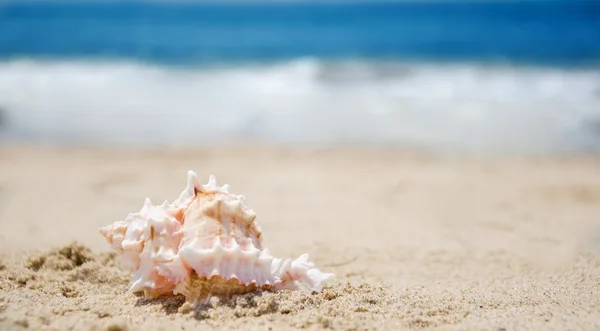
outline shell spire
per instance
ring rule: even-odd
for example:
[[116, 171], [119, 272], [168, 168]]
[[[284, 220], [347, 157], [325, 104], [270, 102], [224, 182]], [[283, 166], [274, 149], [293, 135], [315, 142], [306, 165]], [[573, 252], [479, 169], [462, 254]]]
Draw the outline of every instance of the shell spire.
[[245, 205], [243, 196], [231, 194], [228, 185], [218, 186], [215, 175], [211, 175], [207, 184], [202, 185], [193, 171], [188, 171], [186, 188], [172, 204], [167, 201], [155, 207], [148, 197], [139, 213], [130, 213], [124, 221], [119, 221], [100, 229], [100, 232], [121, 256], [121, 263], [123, 267], [133, 272], [134, 279], [130, 291], [143, 291], [147, 298], [182, 293], [192, 305], [204, 302], [212, 295], [231, 295], [263, 290], [297, 289], [309, 292], [318, 291], [335, 275], [319, 271], [306, 253], [294, 260], [273, 257], [267, 248], [263, 248], [261, 229], [255, 221], [256, 213]]

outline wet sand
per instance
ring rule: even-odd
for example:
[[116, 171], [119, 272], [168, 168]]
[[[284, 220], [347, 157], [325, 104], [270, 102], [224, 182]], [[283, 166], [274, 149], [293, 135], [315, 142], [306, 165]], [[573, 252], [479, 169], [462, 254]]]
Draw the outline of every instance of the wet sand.
[[[286, 148], [253, 145], [181, 150], [114, 150], [21, 146], [0, 146], [0, 330], [173, 330], [212, 329], [271, 330], [290, 329], [383, 330], [418, 329], [463, 330], [600, 330], [600, 157], [587, 156], [507, 157], [442, 157], [397, 150]], [[213, 298], [209, 304], [193, 310], [179, 296], [151, 300], [126, 292], [132, 276], [122, 270], [98, 229], [140, 209], [146, 196], [157, 202], [175, 199], [185, 186], [187, 170], [195, 170], [204, 181], [213, 173], [221, 183], [229, 183], [233, 192], [245, 194], [247, 205], [256, 210], [266, 246], [277, 257], [294, 257], [307, 252], [320, 269], [338, 276], [322, 293], [282, 292], [249, 294], [228, 299]]]

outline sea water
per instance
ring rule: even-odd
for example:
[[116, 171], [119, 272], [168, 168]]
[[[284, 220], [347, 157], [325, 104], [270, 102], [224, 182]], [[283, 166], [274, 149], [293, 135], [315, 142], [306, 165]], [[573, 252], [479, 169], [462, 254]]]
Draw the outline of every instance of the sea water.
[[163, 2], [157, 1], [28, 2], [30, 1], [0, 1], [0, 140], [94, 144], [171, 145], [193, 145], [232, 140], [328, 144], [385, 144], [450, 151], [570, 152], [600, 151], [600, 1], [467, 1], [309, 2], [266, 2], [210, 3], [202, 1]]

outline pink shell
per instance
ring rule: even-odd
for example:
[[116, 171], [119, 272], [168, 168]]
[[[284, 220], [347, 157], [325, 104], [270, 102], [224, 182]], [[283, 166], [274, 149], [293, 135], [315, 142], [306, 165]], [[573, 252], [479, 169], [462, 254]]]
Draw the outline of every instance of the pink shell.
[[229, 193], [228, 185], [218, 187], [215, 177], [211, 175], [208, 184], [202, 186], [194, 172], [189, 171], [187, 186], [178, 199], [170, 204], [166, 202], [156, 207], [147, 199], [141, 212], [128, 215], [125, 221], [120, 221], [101, 229], [101, 233], [116, 251], [121, 254], [121, 262], [123, 267], [133, 272], [134, 278], [130, 291], [144, 291], [146, 297], [151, 297], [181, 293], [193, 304], [207, 300], [212, 295], [227, 295], [250, 292], [256, 290], [300, 289], [308, 292], [321, 291], [323, 284], [335, 275], [316, 270], [307, 253], [294, 260], [277, 258], [270, 255], [268, 249], [263, 249], [261, 231], [255, 220], [256, 214], [243, 203], [244, 197]]

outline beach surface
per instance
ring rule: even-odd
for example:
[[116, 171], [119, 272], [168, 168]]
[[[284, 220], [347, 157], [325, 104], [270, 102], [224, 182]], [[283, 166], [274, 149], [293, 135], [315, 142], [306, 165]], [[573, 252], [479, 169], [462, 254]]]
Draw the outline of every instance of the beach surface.
[[[252, 145], [173, 150], [130, 150], [4, 145], [0, 152], [0, 330], [178, 330], [211, 329], [268, 330], [298, 329], [377, 330], [600, 330], [600, 156], [487, 157], [427, 155], [394, 149], [281, 147]], [[320, 270], [335, 273], [337, 277], [322, 293], [282, 292], [252, 294], [221, 300], [213, 298], [210, 303], [193, 311], [181, 297], [150, 299], [127, 292], [132, 276], [123, 270], [98, 229], [140, 210], [146, 196], [156, 203], [175, 199], [185, 187], [187, 170], [195, 170], [205, 183], [213, 173], [221, 184], [230, 183], [232, 192], [245, 194], [247, 205], [256, 211], [266, 245], [275, 257], [295, 257], [307, 252]]]

